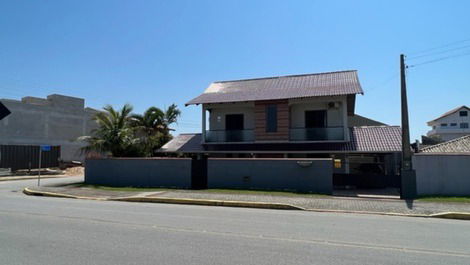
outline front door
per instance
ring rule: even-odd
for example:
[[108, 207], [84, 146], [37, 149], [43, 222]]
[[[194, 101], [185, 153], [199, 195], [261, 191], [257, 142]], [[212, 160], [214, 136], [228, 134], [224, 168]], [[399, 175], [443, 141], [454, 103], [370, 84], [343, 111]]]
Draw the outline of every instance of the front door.
[[236, 142], [243, 141], [244, 119], [244, 115], [242, 114], [227, 114], [225, 118], [225, 124], [226, 132], [225, 141], [228, 142]]
[[327, 114], [326, 110], [312, 110], [307, 112], [306, 110], [305, 115], [306, 140], [312, 141], [323, 140], [328, 139], [328, 135], [326, 130], [327, 124]]
[[312, 110], [310, 111], [306, 111], [305, 114], [305, 127], [308, 128], [323, 128], [327, 127], [327, 123], [326, 114], [327, 116], [326, 110]]
[[226, 130], [243, 130], [244, 128], [244, 118], [243, 114], [228, 114], [227, 116], [226, 114], [225, 125]]

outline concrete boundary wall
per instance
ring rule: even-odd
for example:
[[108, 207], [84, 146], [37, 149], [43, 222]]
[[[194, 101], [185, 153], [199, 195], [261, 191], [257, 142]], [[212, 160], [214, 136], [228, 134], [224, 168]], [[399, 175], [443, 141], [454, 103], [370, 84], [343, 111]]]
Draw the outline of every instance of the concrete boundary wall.
[[413, 166], [416, 171], [417, 185], [417, 189], [418, 195], [442, 195], [465, 196], [470, 196], [470, 154], [429, 153], [420, 153], [413, 156]]
[[332, 159], [249, 159], [227, 158], [208, 158], [208, 188], [229, 188], [250, 189], [273, 190], [288, 190], [302, 192], [310, 192], [328, 194], [332, 194], [333, 184], [332, 176], [333, 170]]
[[191, 188], [191, 158], [108, 158], [106, 159], [88, 159], [85, 163], [85, 183], [88, 184], [121, 187], [164, 187]]

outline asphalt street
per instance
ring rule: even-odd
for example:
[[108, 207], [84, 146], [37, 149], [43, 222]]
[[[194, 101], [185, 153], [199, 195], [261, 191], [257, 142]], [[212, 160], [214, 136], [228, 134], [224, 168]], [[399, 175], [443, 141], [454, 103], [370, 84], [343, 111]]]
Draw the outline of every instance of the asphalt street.
[[[207, 264], [404, 264], [470, 264], [470, 221], [369, 215], [323, 213], [296, 211], [194, 206], [163, 204], [97, 201], [27, 196], [21, 192], [24, 187], [37, 184], [34, 180], [0, 182], [0, 264]], [[76, 178], [42, 180], [46, 184], [79, 180]]]

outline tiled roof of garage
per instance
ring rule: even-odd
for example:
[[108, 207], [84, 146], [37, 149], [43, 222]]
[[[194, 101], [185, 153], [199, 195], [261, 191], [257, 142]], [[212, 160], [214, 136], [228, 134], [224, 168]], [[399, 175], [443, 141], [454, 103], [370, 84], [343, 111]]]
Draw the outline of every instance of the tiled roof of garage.
[[[180, 134], [161, 148], [159, 152], [195, 153], [208, 152], [224, 152], [228, 153], [233, 152], [302, 152], [306, 153], [311, 152], [321, 152], [325, 153], [332, 152], [347, 152], [366, 153], [401, 152], [401, 128], [398, 126], [365, 126], [363, 127], [354, 127], [350, 128], [350, 142], [335, 142], [313, 143], [297, 143], [293, 142], [279, 143], [263, 143], [241, 144], [219, 144], [217, 150], [206, 148], [201, 144], [202, 139], [200, 134]], [[215, 145], [205, 145], [209, 147]]]
[[199, 96], [186, 103], [186, 105], [209, 103], [240, 102], [247, 101], [268, 100], [298, 98], [322, 96], [351, 95], [349, 94], [362, 94], [363, 92], [359, 82], [356, 70], [320, 73], [295, 75], [239, 80], [214, 82]]

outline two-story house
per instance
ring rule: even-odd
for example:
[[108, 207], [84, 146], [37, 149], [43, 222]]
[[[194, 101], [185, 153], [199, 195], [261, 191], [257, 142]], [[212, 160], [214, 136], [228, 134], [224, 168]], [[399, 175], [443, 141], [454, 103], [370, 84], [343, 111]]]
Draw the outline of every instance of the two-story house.
[[448, 141], [457, 138], [467, 135], [470, 135], [470, 109], [466, 106], [461, 106], [447, 112], [443, 114], [437, 118], [432, 120], [427, 123], [432, 128], [427, 134], [428, 137], [437, 137], [444, 141]]
[[201, 105], [201, 117], [202, 129], [200, 134], [181, 134], [162, 147], [161, 152], [183, 155], [197, 154], [212, 157], [232, 157], [275, 158], [328, 157], [334, 158], [337, 163], [336, 173], [359, 173], [365, 170], [380, 171], [384, 174], [396, 175], [401, 147], [401, 129], [397, 126], [390, 126], [355, 114], [356, 94], [364, 94], [355, 71], [333, 72], [214, 82], [199, 96], [189, 101], [186, 105]]

